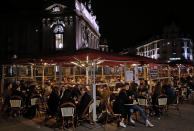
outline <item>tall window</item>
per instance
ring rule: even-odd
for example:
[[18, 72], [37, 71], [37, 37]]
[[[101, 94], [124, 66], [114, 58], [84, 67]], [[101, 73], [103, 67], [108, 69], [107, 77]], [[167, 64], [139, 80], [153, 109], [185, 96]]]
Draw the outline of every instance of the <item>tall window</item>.
[[62, 49], [63, 47], [63, 34], [55, 34], [56, 42], [56, 49]]
[[63, 49], [64, 44], [63, 46], [64, 43], [63, 42], [63, 35], [64, 29], [62, 25], [56, 25], [54, 29], [55, 37], [55, 45], [57, 50]]

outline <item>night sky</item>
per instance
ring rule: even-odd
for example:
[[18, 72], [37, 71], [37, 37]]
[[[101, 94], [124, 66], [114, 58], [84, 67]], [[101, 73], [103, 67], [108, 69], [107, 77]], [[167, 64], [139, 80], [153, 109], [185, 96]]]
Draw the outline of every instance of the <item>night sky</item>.
[[128, 0], [120, 0], [115, 1], [105, 0], [93, 0], [93, 5], [95, 14], [97, 15], [97, 19], [99, 22], [101, 35], [106, 38], [111, 48], [115, 51], [119, 51], [125, 48], [131, 47], [135, 47], [141, 42], [149, 39], [154, 36], [159, 35], [163, 33], [163, 28], [169, 25], [173, 22], [180, 28], [180, 32], [190, 34], [193, 39], [194, 33], [194, 9], [192, 6], [192, 4], [187, 1], [184, 1], [171, 3], [163, 1], [162, 2], [158, 1], [155, 3], [142, 3], [139, 1], [136, 3], [132, 3]]
[[[100, 26], [100, 31], [102, 38], [106, 38], [110, 47], [115, 51], [120, 51], [124, 48], [132, 47], [136, 47], [141, 42], [149, 39], [154, 36], [163, 34], [163, 28], [169, 25], [173, 22], [179, 27], [181, 32], [190, 34], [194, 39], [194, 11], [193, 4], [187, 1], [178, 1], [166, 2], [163, 0], [157, 0], [155, 3], [146, 1], [142, 3], [142, 1], [131, 2], [130, 0], [92, 0], [92, 5], [98, 21]], [[11, 0], [7, 2], [8, 6], [2, 6], [0, 10], [4, 8], [8, 9], [9, 7], [10, 12], [15, 11], [15, 9], [24, 8], [32, 9], [36, 10], [36, 8], [41, 8], [41, 4], [48, 0], [33, 0], [23, 1]]]

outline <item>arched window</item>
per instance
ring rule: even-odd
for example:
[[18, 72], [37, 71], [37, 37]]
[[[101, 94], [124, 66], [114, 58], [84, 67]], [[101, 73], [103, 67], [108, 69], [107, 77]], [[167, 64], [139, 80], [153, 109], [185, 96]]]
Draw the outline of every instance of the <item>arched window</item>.
[[62, 25], [57, 25], [53, 28], [55, 29], [53, 30], [55, 34], [55, 42], [56, 50], [58, 50], [63, 49], [64, 45], [63, 40], [63, 35], [64, 29]]

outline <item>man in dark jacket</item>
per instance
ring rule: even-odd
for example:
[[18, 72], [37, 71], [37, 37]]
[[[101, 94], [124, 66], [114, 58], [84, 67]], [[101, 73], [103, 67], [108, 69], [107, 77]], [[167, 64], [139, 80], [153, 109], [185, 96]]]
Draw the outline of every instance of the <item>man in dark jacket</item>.
[[54, 87], [52, 90], [52, 92], [48, 100], [48, 115], [49, 113], [52, 117], [56, 115], [59, 104], [60, 99], [58, 94], [58, 90], [57, 87]]
[[89, 103], [91, 101], [92, 97], [88, 94], [87, 89], [88, 88], [82, 88], [80, 89], [81, 93], [80, 100], [78, 107], [78, 115], [80, 118], [82, 114]]
[[1, 110], [0, 114], [2, 111], [2, 113], [6, 111], [8, 111], [8, 107], [10, 106], [10, 102], [9, 102], [11, 97], [13, 93], [13, 87], [12, 83], [9, 83], [6, 90], [5, 89], [4, 96], [4, 103], [1, 109]]
[[125, 92], [129, 89], [129, 85], [127, 82], [122, 88], [120, 91], [118, 96], [115, 101], [113, 105], [113, 110], [115, 114], [121, 114], [122, 120], [121, 118], [120, 126], [125, 127], [127, 126], [124, 124], [124, 119], [128, 118], [127, 117], [127, 115], [131, 116], [129, 114], [130, 112], [128, 107], [126, 106], [125, 105], [125, 104], [129, 104], [133, 102], [134, 101], [131, 101], [127, 95], [127, 92]]
[[66, 102], [70, 102], [74, 104], [75, 104], [75, 102], [72, 96], [72, 94], [71, 90], [67, 89], [66, 89], [63, 94], [61, 99], [60, 100], [60, 105]]

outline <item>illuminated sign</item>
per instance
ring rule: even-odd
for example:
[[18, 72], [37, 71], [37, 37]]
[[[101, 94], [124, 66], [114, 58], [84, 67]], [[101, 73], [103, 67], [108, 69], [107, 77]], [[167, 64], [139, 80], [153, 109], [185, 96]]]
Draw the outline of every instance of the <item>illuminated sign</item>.
[[169, 60], [181, 60], [181, 58], [169, 58]]
[[159, 77], [158, 72], [158, 66], [156, 65], [150, 65], [150, 78], [153, 79], [157, 79]]

